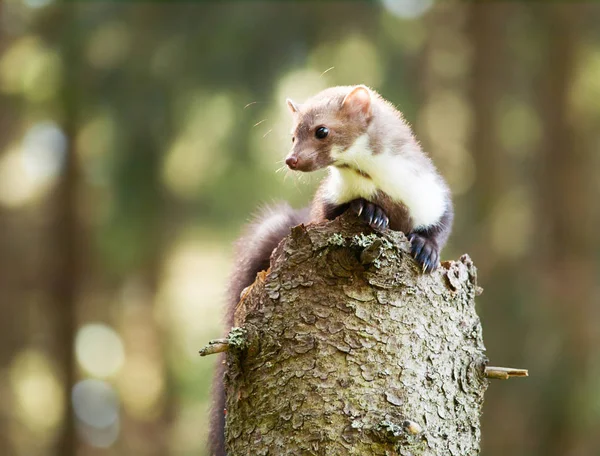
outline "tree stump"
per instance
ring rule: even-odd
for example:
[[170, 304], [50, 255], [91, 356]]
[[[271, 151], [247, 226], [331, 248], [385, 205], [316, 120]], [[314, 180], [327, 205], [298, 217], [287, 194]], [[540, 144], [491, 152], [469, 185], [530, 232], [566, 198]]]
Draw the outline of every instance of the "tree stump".
[[424, 275], [410, 255], [410, 244], [403, 233], [389, 230], [374, 232], [352, 216], [343, 216], [333, 221], [322, 224], [295, 227], [273, 252], [270, 270], [259, 274], [255, 283], [244, 291], [235, 313], [235, 328], [229, 338], [226, 381], [227, 400], [226, 437], [229, 456], [288, 455], [400, 455], [463, 456], [479, 454], [481, 408], [488, 381], [485, 377], [486, 360], [481, 325], [475, 309], [475, 296], [479, 293], [475, 266], [466, 254], [457, 261], [444, 262], [434, 273]]

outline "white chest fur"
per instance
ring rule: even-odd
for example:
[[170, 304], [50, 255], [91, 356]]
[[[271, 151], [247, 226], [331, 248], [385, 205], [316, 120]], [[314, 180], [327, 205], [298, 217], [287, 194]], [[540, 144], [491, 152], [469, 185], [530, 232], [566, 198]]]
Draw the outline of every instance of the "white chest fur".
[[400, 154], [388, 151], [375, 155], [370, 151], [368, 135], [363, 135], [346, 151], [332, 149], [332, 156], [337, 164], [345, 164], [366, 173], [369, 177], [362, 176], [352, 169], [330, 166], [330, 175], [327, 182], [327, 197], [336, 204], [342, 204], [361, 197], [367, 199], [372, 197], [380, 190], [394, 200], [402, 203], [407, 207], [415, 228], [422, 228], [437, 224], [445, 211], [446, 199], [445, 190], [435, 172], [412, 161]]

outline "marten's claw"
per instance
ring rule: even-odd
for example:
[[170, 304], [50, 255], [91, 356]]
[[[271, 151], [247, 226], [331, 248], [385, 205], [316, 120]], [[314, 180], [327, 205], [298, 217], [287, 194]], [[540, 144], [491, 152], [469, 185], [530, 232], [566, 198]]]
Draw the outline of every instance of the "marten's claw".
[[387, 227], [389, 223], [389, 219], [388, 218], [381, 208], [377, 206], [375, 206], [376, 208], [374, 217], [371, 226], [378, 229], [383, 229]]
[[412, 255], [421, 267], [423, 272], [432, 272], [439, 266], [439, 249], [435, 241], [414, 232], [409, 234], [408, 238], [411, 243], [411, 251]]
[[364, 205], [366, 201], [363, 199], [357, 199], [350, 202], [350, 209], [359, 217], [361, 216], [364, 209]]
[[361, 219], [369, 224], [373, 229], [386, 229], [389, 223], [389, 219], [381, 207], [380, 207], [361, 198], [351, 202], [350, 207], [357, 215]]

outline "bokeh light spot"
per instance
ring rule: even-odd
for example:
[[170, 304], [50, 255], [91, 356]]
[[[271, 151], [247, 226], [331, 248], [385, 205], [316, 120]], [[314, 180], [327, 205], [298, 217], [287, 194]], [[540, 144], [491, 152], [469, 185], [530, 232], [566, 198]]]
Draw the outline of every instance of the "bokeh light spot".
[[29, 129], [23, 138], [22, 149], [24, 167], [32, 179], [39, 180], [48, 180], [57, 176], [63, 167], [67, 150], [67, 139], [63, 132], [56, 123], [49, 121], [37, 123]]
[[21, 92], [23, 88], [23, 81], [24, 75], [28, 73], [30, 65], [43, 54], [43, 46], [42, 42], [38, 37], [32, 36], [27, 36], [14, 41], [3, 53], [0, 59], [0, 86], [3, 91], [10, 94], [16, 94]]
[[115, 422], [118, 418], [119, 410], [119, 402], [116, 393], [111, 385], [104, 381], [95, 379], [87, 379], [79, 382], [72, 388], [72, 403], [76, 417], [86, 425], [98, 428], [104, 428], [109, 426]]
[[582, 122], [591, 127], [596, 128], [600, 114], [600, 79], [598, 76], [600, 73], [600, 50], [596, 49], [586, 49], [581, 52], [580, 62], [577, 67], [575, 76], [570, 93], [570, 101], [578, 115], [578, 121]]
[[9, 207], [18, 207], [36, 200], [46, 194], [50, 187], [54, 183], [64, 165], [67, 149], [67, 141], [66, 137], [58, 125], [51, 121], [45, 121], [33, 125], [26, 133], [20, 145], [11, 145], [8, 149], [0, 158], [0, 204]]
[[75, 349], [78, 362], [88, 373], [97, 377], [107, 377], [115, 374], [121, 369], [125, 358], [123, 344], [119, 335], [111, 328], [103, 324], [87, 324], [80, 329], [77, 334], [76, 339]]
[[105, 428], [96, 428], [85, 424], [81, 422], [77, 423], [77, 431], [80, 438], [89, 445], [98, 448], [108, 448], [113, 445], [119, 436], [120, 426], [120, 421], [117, 417], [115, 421]]
[[434, 4], [434, 0], [382, 0], [384, 7], [392, 14], [399, 17], [409, 19], [414, 19], [419, 17], [426, 13]]
[[288, 97], [299, 103], [301, 103], [318, 92], [326, 88], [327, 84], [325, 79], [321, 78], [319, 70], [303, 69], [291, 71], [281, 78], [276, 93], [276, 104], [279, 108], [279, 111], [282, 116], [289, 116], [289, 112], [285, 102]]
[[23, 2], [26, 6], [31, 8], [33, 9], [42, 8], [52, 3], [53, 3], [54, 0], [23, 0]]
[[28, 62], [22, 75], [22, 90], [25, 96], [32, 102], [38, 102], [45, 101], [54, 97], [57, 95], [62, 81], [62, 62], [60, 57], [56, 50], [44, 49]]
[[77, 421], [77, 427], [80, 437], [90, 445], [103, 448], [111, 446], [117, 439], [120, 427], [119, 412], [119, 400], [113, 387], [106, 382], [94, 379], [87, 379], [77, 383], [73, 388], [71, 395], [73, 408]]
[[330, 73], [336, 84], [346, 84], [350, 85], [359, 84], [364, 84], [376, 88], [381, 85], [383, 78], [383, 65], [386, 59], [382, 59], [373, 43], [361, 35], [353, 35], [337, 47], [336, 51], [331, 64], [335, 68]]
[[214, 336], [214, 330], [218, 328], [220, 316], [216, 311], [222, 304], [226, 275], [222, 273], [229, 267], [229, 258], [220, 245], [209, 241], [201, 242], [183, 239], [176, 243], [166, 257], [164, 277], [159, 290], [156, 311], [156, 320], [178, 329], [173, 335], [177, 343], [191, 360], [197, 357], [198, 346], [208, 337]]
[[57, 50], [45, 47], [40, 39], [34, 36], [28, 36], [18, 40], [4, 52], [0, 61], [0, 85], [3, 91], [12, 94], [22, 93], [32, 102], [44, 101], [56, 95], [62, 80], [62, 62]]
[[56, 430], [64, 415], [64, 392], [52, 366], [49, 360], [42, 353], [29, 349], [21, 352], [16, 356], [10, 367], [10, 382], [16, 405], [15, 411], [18, 417], [33, 431], [39, 434], [43, 434], [49, 431]]

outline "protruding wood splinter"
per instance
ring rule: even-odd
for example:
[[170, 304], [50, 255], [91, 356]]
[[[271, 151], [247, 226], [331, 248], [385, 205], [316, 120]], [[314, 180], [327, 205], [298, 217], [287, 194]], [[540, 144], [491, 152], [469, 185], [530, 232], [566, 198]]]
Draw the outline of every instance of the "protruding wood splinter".
[[487, 366], [485, 369], [485, 378], [506, 380], [513, 377], [528, 377], [528, 370], [523, 369]]
[[208, 345], [202, 348], [199, 352], [200, 356], [205, 356], [223, 352], [227, 351], [229, 346], [229, 341], [226, 337], [222, 339], [216, 339], [209, 341]]

